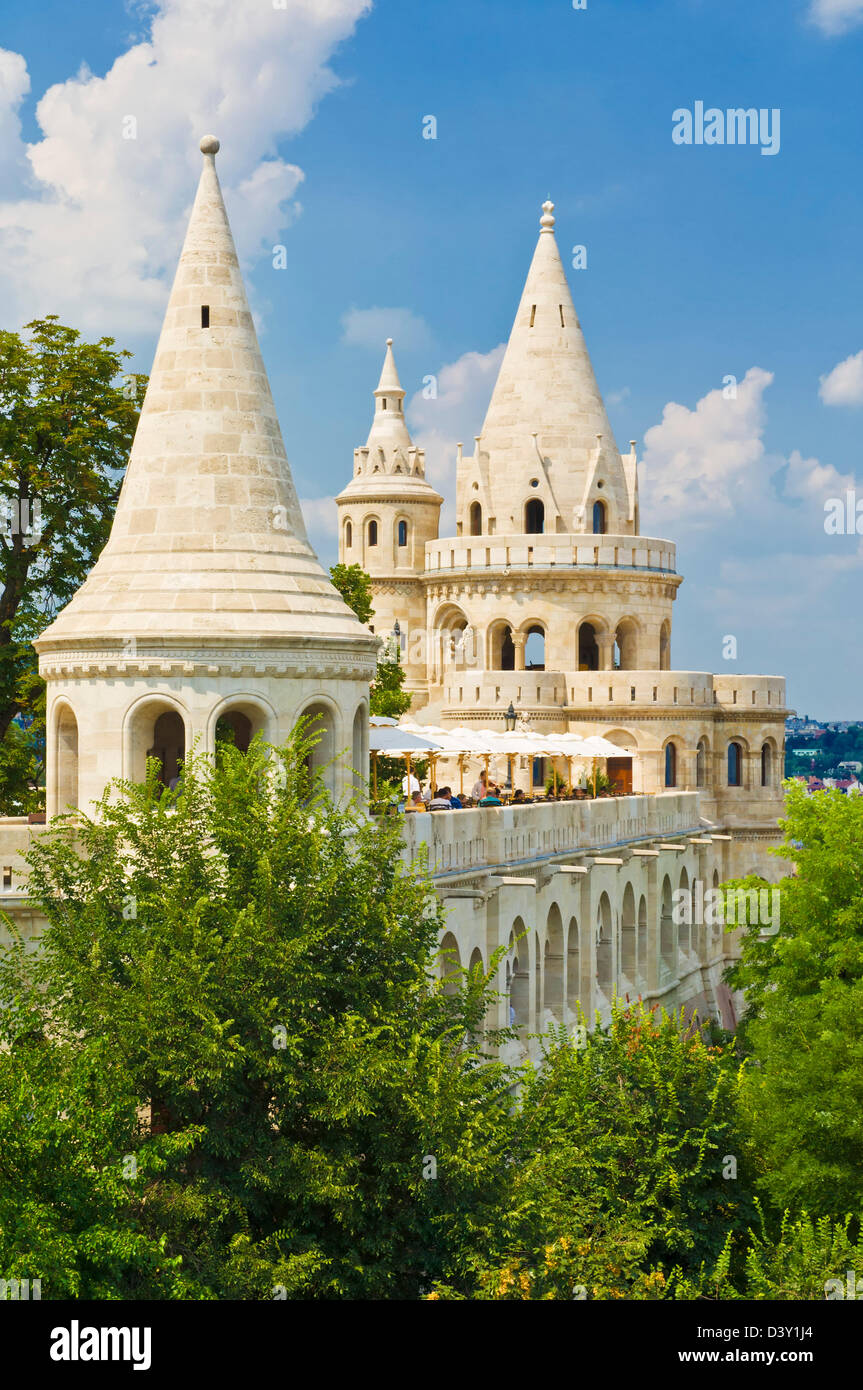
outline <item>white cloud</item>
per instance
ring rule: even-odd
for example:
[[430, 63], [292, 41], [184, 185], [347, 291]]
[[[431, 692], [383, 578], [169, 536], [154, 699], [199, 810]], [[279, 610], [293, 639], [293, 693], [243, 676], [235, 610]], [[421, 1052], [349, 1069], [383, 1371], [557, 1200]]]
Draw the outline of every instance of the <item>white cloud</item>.
[[855, 486], [854, 475], [842, 475], [832, 464], [823, 464], [816, 458], [804, 459], [798, 450], [793, 450], [790, 456], [784, 479], [784, 493], [786, 497], [803, 501], [816, 500], [820, 505], [828, 497], [836, 496]]
[[367, 309], [352, 308], [342, 316], [342, 341], [348, 345], [374, 348], [384, 352], [387, 338], [393, 338], [395, 348], [409, 351], [423, 348], [431, 341], [431, 333], [424, 320], [407, 308], [372, 307]]
[[849, 357], [838, 364], [828, 373], [820, 378], [819, 396], [827, 406], [847, 405], [852, 406], [863, 405], [863, 350]]
[[847, 32], [863, 23], [863, 0], [811, 0], [810, 17], [827, 36], [836, 36]]
[[334, 554], [338, 533], [338, 513], [334, 495], [325, 497], [300, 499], [300, 504], [310, 541], [314, 550], [325, 565], [329, 562], [324, 557]]
[[615, 405], [620, 404], [630, 397], [631, 392], [629, 386], [625, 386], [617, 391], [610, 392], [605, 398], [607, 405]]
[[661, 423], [647, 430], [642, 469], [646, 503], [651, 513], [662, 517], [667, 529], [670, 521], [709, 524], [733, 512], [741, 493], [751, 495], [758, 465], [765, 460], [763, 437], [765, 423], [764, 392], [773, 380], [773, 374], [753, 366], [737, 386], [734, 398], [727, 398], [722, 387], [710, 392], [692, 410], [673, 402], [666, 405]]
[[442, 512], [440, 535], [453, 534], [456, 446], [461, 441], [467, 453], [473, 453], [473, 437], [480, 432], [505, 349], [503, 342], [487, 353], [468, 352], [452, 363], [442, 367], [436, 375], [436, 397], [428, 398], [421, 389], [411, 399], [407, 408], [407, 418], [416, 444], [426, 451], [426, 477], [446, 498]]
[[35, 113], [43, 138], [25, 147], [16, 115], [29, 84], [22, 57], [0, 52], [0, 138], [4, 172], [19, 170], [0, 209], [0, 291], [8, 324], [53, 311], [89, 331], [109, 331], [122, 338], [158, 327], [200, 167], [197, 143], [203, 133], [213, 132], [222, 140], [219, 168], [241, 255], [247, 258], [276, 243], [292, 215], [291, 201], [303, 173], [277, 156], [276, 139], [299, 131], [309, 122], [317, 102], [339, 82], [328, 63], [335, 46], [350, 34], [372, 0], [287, 0], [284, 10], [256, 0], [208, 0], [205, 16], [199, 0], [160, 0], [146, 20], [146, 37], [119, 56], [104, 76], [83, 70], [44, 92]]

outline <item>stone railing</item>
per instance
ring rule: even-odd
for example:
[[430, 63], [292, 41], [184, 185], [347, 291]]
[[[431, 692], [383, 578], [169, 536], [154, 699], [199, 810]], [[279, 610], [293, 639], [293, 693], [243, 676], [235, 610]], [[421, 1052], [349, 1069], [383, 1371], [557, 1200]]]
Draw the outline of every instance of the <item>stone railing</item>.
[[571, 534], [565, 535], [537, 534], [446, 538], [426, 544], [426, 578], [433, 578], [438, 574], [492, 570], [520, 571], [546, 569], [553, 570], [579, 568], [613, 568], [669, 574], [676, 574], [676, 547], [671, 541], [640, 536]]
[[470, 717], [472, 707], [478, 707], [476, 716], [487, 720], [487, 709], [505, 709], [511, 700], [517, 708], [544, 706], [562, 718], [561, 729], [565, 727], [564, 708], [603, 707], [606, 719], [608, 706], [620, 707], [614, 713], [624, 719], [626, 708], [648, 706], [672, 710], [711, 709], [718, 707], [739, 712], [741, 716], [754, 711], [785, 710], [785, 679], [777, 676], [723, 675], [688, 671], [621, 671], [559, 672], [534, 670], [498, 672], [467, 668], [447, 669], [443, 689], [443, 705], [449, 713], [458, 711], [459, 719]]
[[490, 867], [511, 866], [580, 849], [606, 847], [653, 836], [682, 834], [699, 827], [699, 797], [697, 792], [670, 792], [648, 796], [644, 795], [493, 808], [476, 808], [460, 811], [413, 814], [403, 817], [406, 855], [412, 859], [425, 845], [430, 872], [439, 875]]

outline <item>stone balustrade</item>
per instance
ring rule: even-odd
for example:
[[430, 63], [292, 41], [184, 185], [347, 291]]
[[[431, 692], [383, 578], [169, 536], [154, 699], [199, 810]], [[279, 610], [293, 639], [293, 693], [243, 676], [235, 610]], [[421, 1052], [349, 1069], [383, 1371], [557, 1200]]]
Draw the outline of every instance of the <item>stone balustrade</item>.
[[404, 817], [405, 854], [409, 859], [416, 856], [422, 845], [426, 848], [430, 872], [436, 876], [497, 866], [504, 871], [520, 864], [581, 849], [611, 846], [651, 837], [692, 833], [699, 830], [699, 800], [697, 792], [676, 792], [503, 807], [479, 807], [461, 811], [412, 814]]
[[618, 707], [622, 719], [627, 708], [647, 706], [675, 710], [707, 709], [739, 710], [740, 714], [785, 709], [785, 679], [777, 676], [721, 675], [693, 671], [621, 670], [580, 672], [526, 671], [486, 671], [468, 666], [446, 670], [442, 703], [448, 714], [467, 719], [474, 715], [487, 722], [487, 709], [505, 709], [511, 700], [517, 708], [545, 707], [557, 713], [565, 728], [564, 710], [603, 707], [603, 719], [609, 718], [608, 706]]
[[576, 534], [558, 535], [516, 535], [448, 538], [426, 543], [426, 578], [481, 571], [569, 570], [575, 568], [632, 570], [676, 575], [676, 547], [671, 541], [640, 536]]

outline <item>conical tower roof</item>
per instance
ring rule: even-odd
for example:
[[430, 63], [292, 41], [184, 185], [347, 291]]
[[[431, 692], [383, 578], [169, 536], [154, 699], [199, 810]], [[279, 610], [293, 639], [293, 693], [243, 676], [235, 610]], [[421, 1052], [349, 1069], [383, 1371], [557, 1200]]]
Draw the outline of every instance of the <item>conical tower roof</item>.
[[598, 481], [622, 518], [630, 512], [625, 472], [604, 407], [555, 238], [553, 203], [544, 203], [539, 237], [480, 438], [482, 482], [489, 490], [490, 504], [498, 532], [523, 531], [523, 499], [534, 485], [545, 495], [546, 520], [553, 512], [562, 524], [548, 529], [568, 531], [584, 529], [585, 498]]
[[365, 446], [354, 451], [354, 476], [337, 498], [338, 502], [355, 501], [360, 498], [378, 497], [431, 503], [439, 507], [444, 500], [424, 478], [424, 452], [414, 446], [404, 415], [404, 390], [401, 384], [390, 338], [386, 342], [386, 350], [379, 383], [374, 392], [375, 406], [370, 432]]
[[303, 639], [373, 648], [376, 642], [339, 596], [309, 545], [248, 303], [215, 167], [219, 141], [207, 136], [201, 142], [204, 164], [108, 544], [81, 589], [36, 643], [39, 653], [94, 639], [156, 643], [218, 640], [222, 644]]

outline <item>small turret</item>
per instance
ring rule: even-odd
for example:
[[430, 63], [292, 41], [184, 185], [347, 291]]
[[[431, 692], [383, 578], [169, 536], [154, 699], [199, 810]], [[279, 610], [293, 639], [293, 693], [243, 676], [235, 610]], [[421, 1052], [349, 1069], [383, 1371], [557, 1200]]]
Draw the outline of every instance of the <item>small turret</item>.
[[404, 417], [404, 393], [395, 362], [392, 339], [388, 339], [380, 380], [374, 392], [375, 408], [367, 443], [354, 451], [353, 479], [336, 498], [339, 512], [339, 562], [360, 565], [372, 577], [374, 598], [373, 631], [386, 637], [398, 620], [401, 632], [402, 659], [408, 674], [407, 686], [425, 679], [425, 663], [418, 650], [414, 661], [410, 633], [425, 627], [425, 597], [421, 579], [425, 571], [425, 544], [438, 538], [439, 513], [444, 498], [425, 480], [424, 451], [414, 445]]

